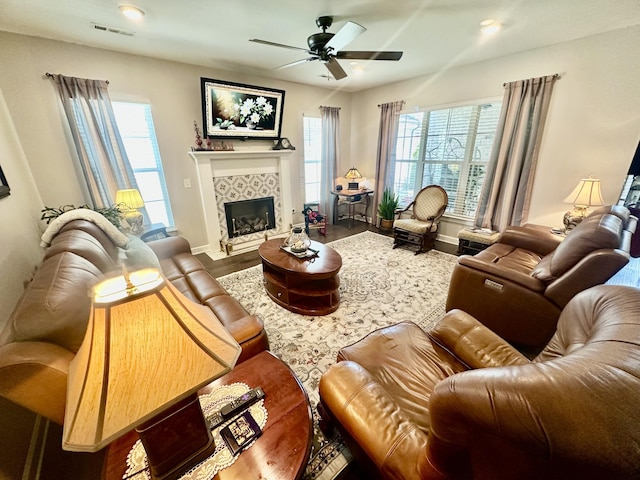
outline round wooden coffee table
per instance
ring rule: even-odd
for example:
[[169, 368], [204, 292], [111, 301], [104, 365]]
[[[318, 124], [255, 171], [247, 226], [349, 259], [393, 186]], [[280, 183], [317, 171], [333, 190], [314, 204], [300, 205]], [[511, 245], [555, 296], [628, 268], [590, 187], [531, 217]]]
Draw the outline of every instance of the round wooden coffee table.
[[340, 299], [339, 287], [340, 283], [338, 273], [342, 265], [342, 258], [336, 251], [329, 247], [316, 241], [311, 240], [311, 248], [318, 251], [317, 256], [306, 259], [302, 259], [288, 253], [281, 249], [282, 239], [273, 239], [262, 243], [259, 248], [259, 253], [262, 260], [264, 283], [266, 291], [272, 300], [283, 307], [296, 313], [313, 316], [322, 316], [333, 312], [339, 307]]
[[[297, 378], [289, 366], [269, 352], [264, 351], [236, 366], [232, 371], [201, 390], [201, 394], [212, 392], [218, 386], [242, 382], [253, 388], [260, 386], [265, 391], [264, 405], [268, 413], [267, 422], [255, 443], [240, 453], [235, 462], [212, 477], [216, 480], [260, 479], [299, 480], [303, 475], [310, 456], [313, 437], [312, 415], [307, 395]], [[126, 470], [126, 457], [139, 436], [134, 432], [130, 432], [114, 442], [107, 449], [102, 476], [103, 480], [121, 480]], [[135, 476], [136, 480], [143, 477]]]

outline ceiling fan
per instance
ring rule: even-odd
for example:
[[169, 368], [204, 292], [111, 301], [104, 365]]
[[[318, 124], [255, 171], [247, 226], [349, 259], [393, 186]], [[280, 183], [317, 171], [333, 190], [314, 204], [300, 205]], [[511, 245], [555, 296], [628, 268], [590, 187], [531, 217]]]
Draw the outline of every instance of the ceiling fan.
[[280, 69], [312, 61], [319, 60], [324, 64], [335, 79], [339, 80], [348, 76], [336, 59], [361, 60], [383, 60], [398, 61], [404, 53], [400, 51], [342, 51], [341, 49], [351, 42], [358, 36], [367, 30], [357, 23], [349, 21], [335, 34], [326, 31], [333, 23], [333, 16], [321, 16], [316, 19], [316, 24], [323, 32], [310, 35], [307, 40], [308, 48], [296, 47], [259, 39], [250, 39], [251, 42], [283, 48], [306, 51], [309, 57], [278, 67]]

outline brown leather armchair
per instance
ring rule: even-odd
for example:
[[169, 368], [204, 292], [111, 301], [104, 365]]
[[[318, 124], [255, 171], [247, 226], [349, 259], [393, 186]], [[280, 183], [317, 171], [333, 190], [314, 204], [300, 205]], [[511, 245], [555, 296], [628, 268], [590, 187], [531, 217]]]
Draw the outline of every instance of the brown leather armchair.
[[640, 290], [631, 287], [600, 285], [580, 293], [562, 310], [557, 332], [539, 356], [531, 361], [467, 313], [457, 310], [449, 312], [429, 334], [410, 321], [378, 330], [339, 352], [338, 361], [320, 379], [321, 411], [338, 427], [365, 478], [406, 479], [611, 479], [639, 478], [640, 466], [640, 411], [637, 404], [640, 397]]
[[472, 315], [503, 338], [522, 349], [538, 353], [555, 332], [557, 320], [562, 309], [575, 294], [590, 287], [604, 283], [628, 262], [631, 237], [636, 227], [637, 219], [623, 206], [608, 206], [596, 210], [564, 238], [550, 233], [549, 229], [521, 227], [507, 227], [495, 244], [473, 256], [460, 256], [452, 274], [445, 310], [460, 309]]

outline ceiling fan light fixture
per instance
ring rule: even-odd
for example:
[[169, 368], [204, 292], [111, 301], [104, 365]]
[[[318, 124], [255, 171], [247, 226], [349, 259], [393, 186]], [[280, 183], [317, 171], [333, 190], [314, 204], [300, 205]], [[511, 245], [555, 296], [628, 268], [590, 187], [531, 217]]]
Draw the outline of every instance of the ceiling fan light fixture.
[[400, 51], [346, 51], [341, 49], [367, 30], [364, 27], [349, 20], [336, 34], [325, 31], [332, 25], [333, 17], [327, 16], [317, 17], [316, 24], [323, 32], [310, 35], [307, 39], [308, 49], [278, 43], [259, 39], [249, 39], [253, 42], [276, 47], [299, 50], [304, 50], [309, 56], [305, 59], [292, 62], [277, 68], [285, 68], [310, 61], [318, 60], [324, 65], [335, 80], [346, 78], [347, 74], [337, 61], [341, 59], [350, 60], [355, 74], [362, 74], [362, 68], [358, 66], [357, 60], [375, 60], [398, 61], [404, 53]]
[[492, 35], [498, 32], [502, 27], [502, 23], [499, 22], [493, 19], [484, 19], [480, 24], [481, 27], [480, 30], [483, 35]]
[[132, 5], [119, 5], [119, 9], [123, 15], [132, 20], [136, 20], [136, 21], [140, 20], [145, 16], [145, 12], [141, 9]]

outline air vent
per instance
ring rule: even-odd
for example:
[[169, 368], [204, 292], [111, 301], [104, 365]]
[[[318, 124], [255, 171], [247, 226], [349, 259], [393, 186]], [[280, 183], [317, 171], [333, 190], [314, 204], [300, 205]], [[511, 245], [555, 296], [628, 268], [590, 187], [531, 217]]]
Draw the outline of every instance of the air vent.
[[134, 36], [134, 33], [115, 27], [111, 27], [94, 23], [91, 23], [92, 28], [101, 31], [128, 36]]

